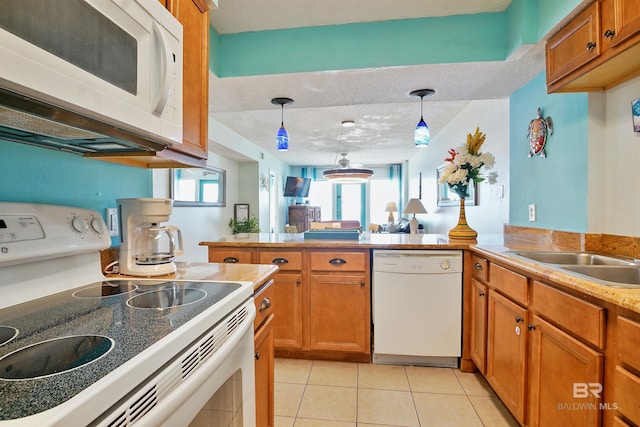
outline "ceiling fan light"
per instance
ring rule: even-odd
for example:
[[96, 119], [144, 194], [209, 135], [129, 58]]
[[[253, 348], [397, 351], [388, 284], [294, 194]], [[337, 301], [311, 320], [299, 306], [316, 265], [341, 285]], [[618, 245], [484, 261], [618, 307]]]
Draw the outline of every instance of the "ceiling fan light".
[[416, 147], [420, 148], [427, 147], [430, 141], [430, 131], [428, 126], [422, 117], [421, 118], [416, 127], [414, 134], [414, 143]]
[[334, 183], [363, 183], [373, 176], [373, 172], [371, 169], [355, 168], [336, 168], [334, 169], [326, 170], [322, 173], [324, 178]]
[[282, 122], [281, 126], [278, 131], [275, 139], [278, 152], [279, 151], [286, 151], [288, 150], [289, 142], [289, 137], [283, 123]]

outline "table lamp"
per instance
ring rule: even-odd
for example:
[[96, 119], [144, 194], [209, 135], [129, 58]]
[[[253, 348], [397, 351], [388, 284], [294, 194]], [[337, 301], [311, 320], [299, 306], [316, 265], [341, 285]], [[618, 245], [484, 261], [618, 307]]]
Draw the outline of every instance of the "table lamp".
[[427, 213], [427, 211], [419, 199], [415, 198], [411, 198], [403, 210], [404, 214], [413, 214], [413, 218], [410, 221], [410, 234], [417, 234], [418, 226], [418, 221], [415, 216], [415, 214], [423, 213]]
[[394, 212], [398, 211], [398, 207], [396, 202], [388, 202], [385, 209], [385, 212], [389, 212], [388, 221], [389, 225], [394, 223], [394, 217], [393, 212]]

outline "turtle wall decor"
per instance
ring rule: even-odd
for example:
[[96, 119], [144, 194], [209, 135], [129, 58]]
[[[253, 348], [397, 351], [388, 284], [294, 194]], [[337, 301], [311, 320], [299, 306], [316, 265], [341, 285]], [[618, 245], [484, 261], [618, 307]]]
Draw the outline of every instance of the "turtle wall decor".
[[538, 107], [536, 119], [531, 120], [528, 129], [528, 138], [530, 149], [528, 154], [528, 158], [538, 155], [543, 158], [546, 158], [546, 153], [544, 149], [548, 136], [553, 134], [553, 122], [551, 117], [542, 118], [542, 109]]

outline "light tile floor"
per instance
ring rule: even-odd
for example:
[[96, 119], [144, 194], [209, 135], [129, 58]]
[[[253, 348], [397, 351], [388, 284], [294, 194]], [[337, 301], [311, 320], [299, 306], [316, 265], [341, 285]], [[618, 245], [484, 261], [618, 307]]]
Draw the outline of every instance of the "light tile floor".
[[462, 373], [458, 369], [340, 362], [317, 361], [279, 358], [275, 361], [275, 427], [356, 427], [435, 426], [439, 427], [504, 426], [517, 426], [518, 424], [494, 393], [480, 374]]

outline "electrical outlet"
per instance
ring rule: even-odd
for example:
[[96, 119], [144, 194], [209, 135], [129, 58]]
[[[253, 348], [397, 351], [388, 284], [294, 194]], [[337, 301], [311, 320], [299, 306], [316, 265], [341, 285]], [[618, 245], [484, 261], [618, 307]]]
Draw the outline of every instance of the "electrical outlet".
[[534, 204], [530, 204], [528, 208], [528, 217], [530, 222], [535, 222], [536, 220], [536, 205]]
[[107, 227], [109, 231], [109, 235], [114, 237], [119, 236], [119, 227], [117, 209], [115, 208], [106, 208], [106, 217]]

